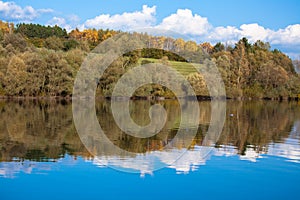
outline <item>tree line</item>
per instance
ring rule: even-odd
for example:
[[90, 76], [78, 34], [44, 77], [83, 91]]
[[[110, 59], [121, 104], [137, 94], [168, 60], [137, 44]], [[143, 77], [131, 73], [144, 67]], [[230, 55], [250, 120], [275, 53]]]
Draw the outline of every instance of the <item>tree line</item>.
[[[300, 78], [296, 71], [299, 67], [299, 61], [293, 61], [278, 49], [271, 49], [270, 44], [262, 41], [251, 43], [245, 38], [240, 39], [235, 45], [229, 46], [219, 43], [212, 45], [207, 42], [198, 44], [194, 41], [186, 41], [180, 38], [174, 38], [162, 36], [152, 36], [145, 33], [130, 33], [142, 38], [147, 48], [127, 53], [112, 63], [98, 83], [99, 95], [104, 96], [110, 96], [116, 81], [128, 70], [140, 64], [151, 62], [159, 62], [172, 66], [172, 62], [193, 63], [201, 63], [208, 61], [215, 63], [220, 72], [225, 84], [227, 96], [231, 98], [296, 98], [300, 93]], [[73, 30], [68, 34], [65, 29], [58, 26], [47, 26], [36, 24], [19, 24], [15, 25], [11, 23], [0, 21], [0, 96], [72, 96], [73, 84], [77, 72], [87, 54], [99, 44], [121, 31], [88, 29], [81, 31], [77, 29]], [[196, 90], [196, 95], [208, 95], [205, 81], [200, 73], [193, 71], [185, 75]], [[160, 96], [173, 97], [167, 88], [157, 85], [147, 86], [139, 95], [146, 96]], [[152, 59], [152, 61], [146, 60], [144, 58]]]

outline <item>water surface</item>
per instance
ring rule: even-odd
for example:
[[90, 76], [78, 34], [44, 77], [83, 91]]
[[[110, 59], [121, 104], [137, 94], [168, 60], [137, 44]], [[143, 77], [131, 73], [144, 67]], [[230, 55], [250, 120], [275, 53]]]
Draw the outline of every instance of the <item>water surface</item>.
[[[234, 198], [245, 199], [299, 199], [298, 185], [300, 180], [300, 105], [296, 102], [279, 102], [267, 101], [245, 102], [227, 101], [226, 120], [221, 134], [216, 136], [218, 141], [211, 147], [203, 147], [203, 142], [207, 132], [211, 118], [211, 111], [210, 102], [199, 102], [200, 108], [199, 127], [186, 127], [186, 137], [177, 139], [172, 144], [172, 149], [167, 150], [163, 147], [174, 139], [180, 122], [180, 108], [176, 101], [165, 101], [159, 102], [166, 109], [168, 116], [167, 122], [159, 134], [149, 138], [136, 138], [123, 133], [115, 124], [110, 108], [110, 101], [97, 102], [96, 107], [98, 120], [110, 141], [121, 148], [138, 154], [134, 157], [120, 156], [108, 148], [103, 151], [97, 151], [97, 142], [92, 138], [90, 139], [96, 152], [86, 148], [81, 141], [73, 123], [72, 104], [65, 102], [0, 101], [0, 185], [1, 199], [128, 199], [185, 199], [189, 198], [200, 199], [230, 199]], [[131, 116], [136, 123], [142, 125], [147, 125], [150, 121], [148, 113], [150, 106], [157, 102], [145, 101], [135, 101], [130, 104]], [[164, 163], [168, 166], [154, 171], [157, 162]], [[168, 162], [175, 156], [183, 153], [183, 157], [172, 163]], [[197, 134], [194, 138], [189, 138], [189, 130], [196, 130]], [[125, 173], [116, 169], [131, 169], [133, 173]], [[154, 156], [159, 159], [154, 162], [148, 162]], [[136, 166], [136, 158], [144, 162]], [[188, 148], [185, 148], [187, 141], [192, 141]], [[203, 148], [210, 148], [203, 155]]]

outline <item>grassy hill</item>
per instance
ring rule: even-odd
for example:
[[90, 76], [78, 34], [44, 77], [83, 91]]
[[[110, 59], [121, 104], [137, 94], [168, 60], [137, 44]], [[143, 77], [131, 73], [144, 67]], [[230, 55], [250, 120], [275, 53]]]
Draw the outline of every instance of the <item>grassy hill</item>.
[[[197, 71], [194, 66], [190, 63], [185, 62], [171, 61], [167, 61], [169, 66], [173, 67], [176, 70], [184, 76], [187, 76], [192, 73], [197, 72]], [[154, 63], [161, 63], [161, 61], [160, 59], [146, 58], [140, 58], [138, 62], [138, 64], [142, 64], [143, 61], [146, 61]]]

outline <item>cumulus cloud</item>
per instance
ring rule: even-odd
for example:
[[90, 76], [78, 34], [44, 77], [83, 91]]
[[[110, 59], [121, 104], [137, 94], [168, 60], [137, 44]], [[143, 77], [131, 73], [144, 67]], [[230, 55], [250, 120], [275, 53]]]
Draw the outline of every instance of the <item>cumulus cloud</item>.
[[72, 28], [70, 24], [68, 24], [65, 18], [58, 17], [54, 17], [50, 20], [49, 20], [47, 24], [51, 26], [52, 26], [56, 25], [66, 29], [68, 32], [72, 30]]
[[54, 11], [51, 9], [34, 9], [33, 7], [29, 6], [27, 6], [23, 8], [13, 2], [6, 2], [0, 1], [0, 17], [5, 20], [10, 21], [31, 21], [37, 18], [41, 14], [46, 13], [50, 13]]
[[53, 26], [56, 25], [66, 29], [67, 32], [69, 32], [74, 29], [77, 28], [79, 28], [81, 30], [83, 29], [83, 25], [79, 25], [78, 26], [80, 19], [77, 15], [71, 15], [66, 18], [60, 17], [54, 17], [50, 20], [47, 23], [47, 25]]
[[283, 29], [280, 29], [272, 34], [270, 37], [270, 40], [271, 38], [273, 44], [300, 44], [300, 24], [293, 24], [295, 25], [290, 25]]
[[208, 41], [214, 41], [212, 42], [219, 41], [224, 41], [224, 38], [227, 41], [236, 41], [236, 39], [240, 37], [240, 32], [236, 27], [230, 26], [224, 27], [220, 26], [215, 28], [209, 33], [208, 33], [207, 37]]
[[120, 30], [128, 30], [136, 28], [147, 27], [154, 25], [154, 24], [156, 20], [155, 16], [156, 10], [156, 6], [150, 7], [146, 6], [148, 5], [143, 5], [142, 10], [142, 11], [129, 12], [125, 12], [122, 14], [111, 15], [107, 14], [102, 14], [92, 19], [87, 20], [84, 25], [88, 28], [100, 28], [107, 29], [105, 28]]
[[230, 44], [234, 43], [241, 38], [244, 37], [248, 38], [249, 42], [254, 42], [258, 40], [267, 41], [268, 41], [270, 37], [274, 32], [274, 31], [265, 28], [255, 23], [252, 24], [244, 24], [239, 27], [239, 28], [232, 26], [223, 27], [223, 26], [213, 28], [209, 34], [208, 34], [207, 38], [209, 41], [218, 42], [218, 41], [230, 43]]
[[251, 41], [249, 42], [254, 42], [258, 40], [264, 40], [268, 39], [268, 37], [274, 32], [269, 29], [265, 29], [265, 28], [261, 26], [256, 23], [253, 24], [244, 24], [240, 26], [240, 28], [241, 36], [246, 37]]
[[157, 26], [158, 28], [167, 29], [178, 32], [184, 34], [199, 35], [203, 35], [208, 33], [208, 32], [212, 27], [209, 23], [206, 17], [200, 17], [202, 16], [195, 14], [193, 15], [192, 11], [188, 9], [178, 9], [176, 13], [169, 16], [163, 19], [161, 23]]
[[207, 40], [213, 43], [218, 42], [224, 42], [228, 44], [233, 44], [243, 37], [246, 37], [252, 43], [258, 40], [263, 40], [261, 41], [269, 42], [273, 47], [281, 49], [283, 51], [293, 58], [300, 53], [300, 24], [290, 25], [282, 29], [276, 30], [272, 30], [259, 25], [255, 23], [256, 24], [242, 24], [239, 28], [231, 26], [223, 27], [219, 27], [213, 28], [211, 32], [207, 36]]

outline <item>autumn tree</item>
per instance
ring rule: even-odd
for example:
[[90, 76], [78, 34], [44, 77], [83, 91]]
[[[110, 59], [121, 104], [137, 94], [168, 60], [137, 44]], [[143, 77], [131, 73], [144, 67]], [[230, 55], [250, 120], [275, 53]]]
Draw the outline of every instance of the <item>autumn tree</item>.
[[81, 33], [77, 27], [76, 29], [72, 30], [68, 35], [70, 38], [78, 40], [82, 39], [83, 33], [82, 35], [82, 31]]
[[181, 38], [179, 38], [174, 41], [175, 52], [179, 52], [183, 50], [184, 50], [185, 45], [185, 41]]
[[25, 91], [27, 84], [26, 85], [28, 76], [27, 78], [26, 66], [24, 62], [21, 58], [17, 56], [13, 56], [10, 61], [7, 67], [7, 71], [5, 75], [4, 83], [5, 87], [5, 91], [7, 95], [13, 95], [11, 96], [18, 95], [25, 95]]
[[233, 81], [233, 85], [236, 90], [235, 93], [238, 97], [242, 97], [243, 95], [243, 90], [242, 92], [243, 86], [245, 86], [246, 85], [249, 77], [250, 72], [249, 63], [247, 57], [247, 51], [248, 45], [247, 41], [246, 44], [243, 38], [236, 44], [235, 48], [232, 53], [232, 65], [231, 69], [233, 73], [232, 74], [231, 80]]
[[209, 42], [205, 42], [201, 44], [200, 43], [200, 47], [208, 54], [211, 54], [213, 52], [213, 48], [214, 48]]
[[62, 53], [47, 52], [45, 59], [47, 63], [47, 71], [45, 79], [45, 85], [44, 85], [46, 93], [52, 96], [60, 96], [58, 95], [64, 96], [72, 93], [73, 83], [74, 77], [74, 70], [68, 63], [64, 58]]
[[95, 45], [97, 42], [99, 38], [98, 37], [98, 33], [96, 29], [87, 29], [82, 32], [82, 37], [90, 42]]
[[4, 21], [0, 20], [0, 30], [3, 34], [12, 33], [14, 30], [14, 24], [12, 23], [6, 22], [2, 22]]
[[26, 87], [24, 93], [28, 96], [42, 96], [46, 95], [45, 86], [47, 71], [47, 64], [46, 62], [41, 55], [35, 52], [26, 52], [20, 56], [24, 62], [26, 66], [26, 76], [27, 78], [26, 83]]
[[194, 90], [196, 95], [199, 96], [209, 96], [209, 95], [205, 81], [205, 80], [202, 74], [197, 72], [193, 73], [192, 73], [187, 76], [187, 79], [191, 85]]
[[185, 51], [196, 52], [198, 49], [197, 43], [193, 41], [187, 41], [184, 46], [184, 49]]
[[267, 89], [277, 88], [278, 87], [284, 85], [287, 81], [289, 79], [288, 74], [284, 68], [278, 65], [273, 61], [269, 61], [262, 66], [258, 74], [257, 75], [256, 79]]

